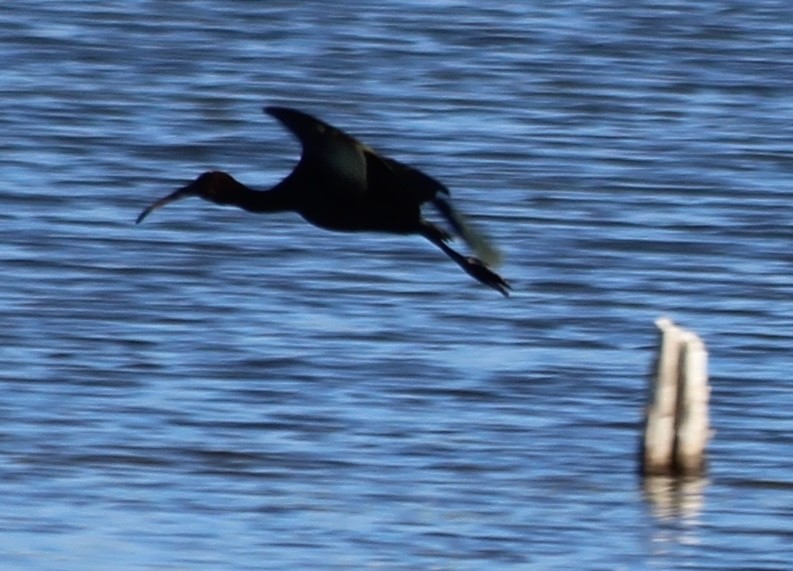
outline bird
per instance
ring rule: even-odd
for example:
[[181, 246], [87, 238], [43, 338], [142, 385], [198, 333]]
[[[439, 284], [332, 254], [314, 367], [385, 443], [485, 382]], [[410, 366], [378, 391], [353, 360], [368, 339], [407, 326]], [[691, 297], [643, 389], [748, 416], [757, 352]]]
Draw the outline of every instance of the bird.
[[[309, 114], [289, 107], [267, 106], [262, 110], [276, 119], [297, 138], [302, 147], [300, 159], [289, 175], [268, 190], [256, 190], [240, 182], [226, 172], [215, 170], [204, 172], [191, 182], [154, 202], [142, 211], [135, 222], [139, 224], [153, 211], [181, 199], [195, 196], [219, 205], [235, 206], [253, 213], [297, 212], [308, 222], [322, 229], [345, 232], [359, 232], [368, 231], [421, 236], [427, 239], [473, 278], [508, 297], [512, 286], [491, 268], [500, 264], [500, 252], [451, 205], [449, 189], [436, 179], [411, 166], [382, 155], [347, 133]], [[429, 221], [422, 215], [421, 206], [430, 202], [455, 233], [463, 239], [474, 252], [475, 256], [464, 256], [447, 244], [453, 237], [452, 233]]]

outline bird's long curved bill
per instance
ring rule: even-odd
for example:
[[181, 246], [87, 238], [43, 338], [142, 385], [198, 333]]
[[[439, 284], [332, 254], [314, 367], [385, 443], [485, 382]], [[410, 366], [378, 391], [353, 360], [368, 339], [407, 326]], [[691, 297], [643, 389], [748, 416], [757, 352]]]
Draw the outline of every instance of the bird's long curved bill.
[[136, 224], [141, 223], [151, 212], [175, 201], [195, 195], [191, 184], [179, 189], [168, 195], [154, 202], [144, 210], [141, 213], [136, 220]]

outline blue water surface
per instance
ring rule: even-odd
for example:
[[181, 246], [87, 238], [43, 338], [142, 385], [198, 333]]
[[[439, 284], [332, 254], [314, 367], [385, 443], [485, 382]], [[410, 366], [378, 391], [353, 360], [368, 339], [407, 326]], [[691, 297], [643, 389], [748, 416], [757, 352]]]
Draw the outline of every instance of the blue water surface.
[[[0, 177], [0, 499], [0, 558], [9, 570], [131, 569], [786, 569], [793, 556], [793, 399], [790, 380], [793, 319], [791, 192], [793, 123], [793, 23], [787, 3], [768, 0], [719, 3], [646, 0], [638, 2], [368, 2], [131, 1], [48, 3], [18, 0], [0, 10]], [[300, 147], [261, 107], [272, 104], [297, 106], [349, 131], [375, 148], [444, 180], [461, 208], [501, 246], [514, 292], [508, 300], [470, 279], [430, 244], [417, 237], [333, 234], [312, 227], [293, 214], [257, 216], [195, 200], [168, 206], [136, 227], [135, 218], [146, 205], [208, 169], [223, 169], [256, 188], [274, 184], [294, 166]], [[653, 321], [663, 314], [699, 332], [709, 348], [713, 430], [707, 477], [686, 482], [642, 481], [636, 476], [636, 452], [656, 336]]]

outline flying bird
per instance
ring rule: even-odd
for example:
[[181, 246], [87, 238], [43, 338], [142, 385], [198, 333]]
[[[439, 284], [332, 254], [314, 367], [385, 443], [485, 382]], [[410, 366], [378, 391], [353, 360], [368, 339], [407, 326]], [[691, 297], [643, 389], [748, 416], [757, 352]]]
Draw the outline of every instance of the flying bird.
[[[341, 130], [303, 112], [288, 108], [271, 106], [263, 109], [295, 135], [302, 145], [302, 155], [291, 173], [269, 190], [254, 190], [222, 171], [207, 171], [185, 186], [154, 202], [138, 216], [136, 223], [142, 222], [152, 211], [180, 199], [196, 196], [216, 204], [235, 206], [254, 213], [293, 211], [315, 226], [332, 231], [371, 231], [422, 236], [439, 248], [473, 278], [508, 297], [511, 285], [491, 268], [500, 262], [500, 253], [451, 204], [447, 187], [435, 179], [414, 168], [380, 154]], [[453, 234], [422, 217], [421, 205], [430, 202], [459, 236], [470, 246], [475, 256], [465, 256], [448, 246]]]

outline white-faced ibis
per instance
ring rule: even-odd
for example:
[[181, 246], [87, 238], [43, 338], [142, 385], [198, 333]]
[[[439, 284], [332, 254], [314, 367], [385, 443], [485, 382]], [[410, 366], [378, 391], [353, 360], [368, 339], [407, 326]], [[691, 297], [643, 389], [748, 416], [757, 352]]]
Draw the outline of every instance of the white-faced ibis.
[[[152, 211], [182, 198], [197, 196], [219, 205], [233, 205], [254, 213], [293, 211], [315, 226], [333, 231], [376, 231], [401, 234], [418, 234], [432, 242], [471, 276], [507, 296], [511, 286], [488, 266], [498, 264], [499, 253], [454, 210], [448, 200], [449, 190], [440, 182], [416, 169], [381, 155], [344, 132], [303, 112], [283, 107], [265, 107], [265, 111], [277, 119], [297, 137], [302, 145], [302, 155], [297, 165], [285, 179], [269, 190], [262, 191], [251, 189], [226, 173], [218, 171], [205, 172], [192, 182], [155, 202], [143, 211], [137, 219], [138, 224]], [[430, 201], [456, 232], [470, 245], [477, 257], [465, 257], [446, 244], [451, 235], [422, 216], [420, 206]]]

